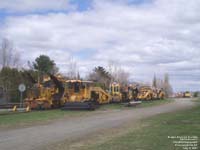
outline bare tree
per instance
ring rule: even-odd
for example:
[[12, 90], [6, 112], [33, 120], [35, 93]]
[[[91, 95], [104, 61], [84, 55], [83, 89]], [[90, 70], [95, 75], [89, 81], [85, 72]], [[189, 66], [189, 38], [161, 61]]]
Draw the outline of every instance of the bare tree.
[[153, 83], [153, 87], [155, 87], [155, 83], [156, 83], [156, 87], [164, 90], [165, 93], [167, 97], [171, 96], [173, 94], [173, 90], [171, 85], [169, 81], [169, 76], [167, 73], [164, 75], [164, 79], [162, 79], [156, 78], [154, 75]]
[[78, 70], [77, 63], [74, 59], [75, 58], [71, 57], [69, 59], [68, 70], [67, 75], [69, 79], [77, 79]]
[[117, 76], [118, 69], [117, 62], [113, 61], [114, 60], [109, 60], [108, 63], [108, 70], [112, 77], [111, 82], [117, 81], [116, 80], [116, 79], [118, 75]]
[[6, 67], [18, 67], [19, 65], [20, 60], [20, 56], [18, 52], [13, 48], [13, 44], [7, 39], [5, 37], [2, 41], [0, 51], [0, 66], [1, 68]]
[[162, 79], [156, 78], [156, 80], [157, 88], [164, 89], [164, 83]]
[[129, 79], [130, 74], [126, 71], [116, 62], [111, 60], [111, 61], [108, 62], [108, 68], [110, 75], [111, 73], [112, 78], [112, 82], [117, 82], [123, 84], [127, 84]]
[[128, 82], [130, 74], [123, 69], [121, 68], [119, 68], [117, 72], [117, 80], [116, 78], [117, 82], [118, 82], [122, 84], [128, 84]]
[[169, 75], [167, 72], [164, 76], [164, 83], [163, 87], [165, 88], [163, 88], [167, 96], [167, 97], [173, 94], [173, 90], [171, 85], [170, 84], [169, 79]]

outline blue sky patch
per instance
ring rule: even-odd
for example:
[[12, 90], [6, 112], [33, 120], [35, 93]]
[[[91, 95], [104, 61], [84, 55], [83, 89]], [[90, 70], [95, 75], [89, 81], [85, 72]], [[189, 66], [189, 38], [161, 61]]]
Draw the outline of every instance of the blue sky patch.
[[91, 56], [93, 56], [96, 51], [91, 49], [86, 49], [88, 50], [83, 50], [80, 52], [81, 51], [75, 52], [74, 51], [72, 55], [80, 59], [81, 60], [86, 60], [91, 58]]
[[129, 4], [141, 4], [146, 3], [150, 3], [154, 0], [127, 0]]
[[76, 6], [77, 6], [77, 10], [80, 11], [85, 11], [92, 7], [93, 0], [71, 0], [70, 3]]

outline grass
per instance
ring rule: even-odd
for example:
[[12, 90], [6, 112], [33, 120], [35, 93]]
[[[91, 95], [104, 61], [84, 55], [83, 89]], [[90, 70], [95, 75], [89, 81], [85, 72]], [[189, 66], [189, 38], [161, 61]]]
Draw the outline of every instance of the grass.
[[[102, 143], [94, 143], [89, 146], [84, 146], [80, 149], [87, 150], [133, 150], [173, 150], [171, 149], [177, 150], [181, 150], [184, 148], [180, 147], [175, 147], [173, 143], [173, 139], [169, 139], [168, 136], [198, 136], [198, 148], [200, 148], [200, 106], [199, 104], [198, 106], [189, 110], [186, 110], [179, 112], [164, 114], [163, 114], [143, 120], [140, 123], [141, 128], [136, 129], [132, 128], [126, 129], [131, 131], [122, 135], [121, 136], [112, 138]], [[200, 100], [199, 103], [200, 104]]]
[[[162, 100], [146, 101], [141, 101], [143, 102], [135, 107], [139, 108], [148, 107], [159, 105], [169, 103], [174, 101], [171, 99], [164, 99]], [[124, 104], [120, 104], [114, 103], [113, 104], [105, 105], [101, 106], [100, 109], [100, 110], [104, 110], [117, 109], [125, 109], [129, 108], [132, 109], [132, 107], [124, 107]]]
[[[5, 127], [13, 127], [18, 126], [16, 127], [27, 125], [31, 125], [45, 123], [49, 121], [66, 117], [68, 117], [83, 116], [87, 114], [94, 114], [94, 112], [86, 111], [62, 111], [58, 109], [56, 110], [37, 111], [33, 111], [28, 113], [23, 113], [4, 115], [0, 115], [0, 128]], [[108, 105], [103, 105], [97, 110], [101, 111], [103, 110], [126, 109], [130, 109], [126, 107], [125, 108], [123, 104], [110, 104]], [[144, 102], [141, 104], [136, 107], [142, 108], [140, 107], [145, 107], [158, 105], [171, 102], [171, 100], [161, 100], [157, 101], [154, 101]]]
[[141, 105], [137, 106], [140, 107], [147, 107], [154, 106], [158, 105], [165, 104], [175, 101], [172, 99], [164, 99], [160, 100], [148, 101], [143, 101]]
[[57, 110], [53, 110], [39, 111], [34, 111], [27, 113], [21, 113], [5, 115], [0, 115], [0, 127], [4, 127], [25, 125], [30, 125], [34, 123], [42, 123], [55, 119], [62, 118], [68, 116], [77, 116], [84, 115], [87, 111], [84, 112], [80, 111], [62, 111], [58, 109]]
[[200, 98], [196, 97], [191, 101], [199, 103], [200, 102]]

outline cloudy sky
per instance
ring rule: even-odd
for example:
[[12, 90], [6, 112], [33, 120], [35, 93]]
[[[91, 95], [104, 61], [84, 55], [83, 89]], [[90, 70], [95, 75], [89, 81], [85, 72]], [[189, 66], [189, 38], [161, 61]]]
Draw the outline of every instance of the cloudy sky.
[[161, 79], [164, 73], [169, 73], [171, 83], [175, 91], [186, 90], [200, 90], [200, 7], [200, 0], [0, 0], [0, 39], [7, 38], [13, 42], [15, 48], [20, 52], [24, 65], [29, 60], [33, 61], [38, 55], [43, 54], [49, 55], [56, 63], [60, 67], [60, 71], [66, 73], [70, 57], [73, 57], [77, 62], [80, 73], [84, 76], [93, 68], [98, 65], [106, 67], [109, 61], [113, 61], [130, 73], [130, 79], [136, 81], [151, 82], [154, 73]]

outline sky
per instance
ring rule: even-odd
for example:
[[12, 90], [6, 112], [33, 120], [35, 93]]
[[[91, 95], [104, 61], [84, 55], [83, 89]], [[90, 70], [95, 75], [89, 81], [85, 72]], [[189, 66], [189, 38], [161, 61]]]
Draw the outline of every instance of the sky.
[[73, 58], [77, 63], [78, 69], [82, 77], [86, 75], [96, 66], [102, 66], [107, 68], [109, 62], [113, 62], [130, 73], [130, 81], [137, 81], [147, 83], [151, 83], [155, 73], [158, 78], [162, 78], [165, 73], [169, 74], [174, 91], [181, 91], [188, 90], [193, 91], [200, 90], [200, 12], [200, 0], [102, 0], [0, 0], [0, 39], [7, 38], [12, 42], [16, 50], [21, 54], [22, 66], [26, 66], [28, 60], [33, 62], [35, 58], [42, 54], [48, 55], [59, 67], [61, 72], [65, 74], [67, 72], [70, 58]]

